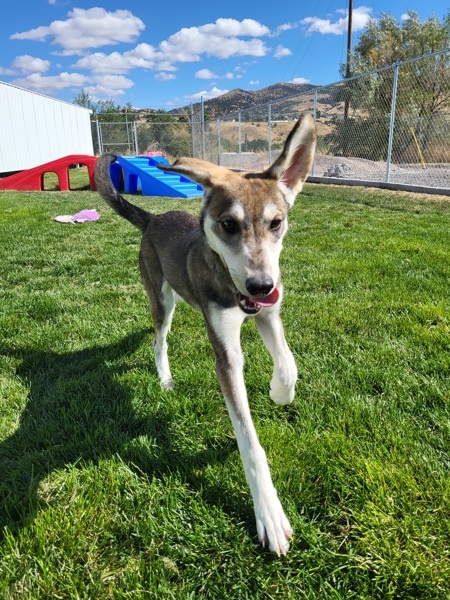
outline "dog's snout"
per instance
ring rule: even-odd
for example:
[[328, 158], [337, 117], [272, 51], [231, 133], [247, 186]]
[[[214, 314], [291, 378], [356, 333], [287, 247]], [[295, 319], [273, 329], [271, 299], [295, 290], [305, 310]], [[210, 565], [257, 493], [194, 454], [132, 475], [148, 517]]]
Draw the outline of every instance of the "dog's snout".
[[273, 279], [267, 275], [263, 275], [258, 277], [248, 277], [245, 283], [247, 291], [250, 295], [255, 297], [268, 295], [273, 290], [274, 284]]

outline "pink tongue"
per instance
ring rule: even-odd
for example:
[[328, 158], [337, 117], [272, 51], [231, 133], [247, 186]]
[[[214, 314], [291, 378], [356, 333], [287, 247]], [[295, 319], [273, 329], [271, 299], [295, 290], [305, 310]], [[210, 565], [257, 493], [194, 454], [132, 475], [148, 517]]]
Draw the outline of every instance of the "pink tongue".
[[256, 297], [252, 297], [251, 300], [253, 303], [261, 307], [269, 307], [274, 305], [278, 301], [280, 294], [278, 288], [274, 288], [274, 289], [268, 296], [255, 298]]

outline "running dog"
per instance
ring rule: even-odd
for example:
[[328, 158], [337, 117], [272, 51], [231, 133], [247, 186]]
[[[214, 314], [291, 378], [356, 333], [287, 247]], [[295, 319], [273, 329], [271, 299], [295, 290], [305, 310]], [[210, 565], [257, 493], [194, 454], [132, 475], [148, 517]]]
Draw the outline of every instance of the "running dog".
[[154, 329], [154, 352], [157, 371], [162, 387], [173, 388], [173, 382], [168, 360], [167, 338], [176, 302], [184, 300], [202, 313], [216, 360], [216, 373], [232, 423], [245, 473], [253, 499], [259, 541], [278, 555], [287, 553], [292, 532], [273, 484], [265, 452], [260, 444], [251, 418], [243, 374], [243, 357], [240, 341], [240, 330], [244, 321], [253, 318], [274, 363], [273, 374], [270, 385], [270, 396], [276, 404], [285, 405], [293, 401], [297, 376], [296, 364], [286, 342], [280, 315], [280, 308], [283, 291], [279, 263], [282, 241], [287, 229], [287, 214], [301, 190], [312, 164], [316, 137], [314, 121], [310, 114], [303, 113], [289, 135], [278, 159], [264, 172], [240, 174], [199, 159], [178, 158], [172, 166], [161, 165], [162, 169], [182, 175], [202, 185], [204, 192], [200, 219], [182, 211], [173, 211], [162, 214], [151, 214], [131, 204], [118, 193], [111, 181], [110, 168], [117, 156], [105, 153], [97, 161], [95, 175], [97, 190], [111, 208], [142, 231], [142, 239], [139, 260], [142, 278], [149, 300]]

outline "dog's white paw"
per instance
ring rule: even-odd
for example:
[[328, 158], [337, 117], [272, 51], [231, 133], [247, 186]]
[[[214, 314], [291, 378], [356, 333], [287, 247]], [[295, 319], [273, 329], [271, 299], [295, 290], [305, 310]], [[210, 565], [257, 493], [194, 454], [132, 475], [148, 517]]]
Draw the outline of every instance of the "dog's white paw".
[[269, 494], [264, 494], [255, 505], [255, 511], [257, 531], [259, 540], [263, 547], [267, 547], [279, 556], [286, 555], [289, 549], [289, 542], [293, 533], [290, 523], [285, 515], [275, 489]]
[[280, 405], [285, 405], [289, 404], [293, 401], [295, 394], [295, 387], [298, 373], [295, 361], [289, 350], [284, 355], [284, 359], [281, 365], [279, 364], [275, 366], [270, 386], [270, 398], [276, 403]]
[[271, 381], [270, 388], [270, 398], [276, 403], [280, 405], [285, 405], [289, 404], [293, 401], [295, 394], [295, 381], [291, 384], [286, 385], [278, 379], [274, 377]]
[[175, 385], [173, 379], [170, 377], [163, 379], [160, 380], [161, 386], [165, 389], [169, 390], [173, 390], [175, 387]]

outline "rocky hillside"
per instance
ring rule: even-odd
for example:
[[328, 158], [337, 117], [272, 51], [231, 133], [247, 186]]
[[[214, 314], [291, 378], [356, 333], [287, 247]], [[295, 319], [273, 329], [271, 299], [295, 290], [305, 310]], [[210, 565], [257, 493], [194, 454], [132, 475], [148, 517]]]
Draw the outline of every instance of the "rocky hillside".
[[305, 92], [316, 87], [308, 84], [278, 83], [259, 90], [253, 91], [249, 91], [238, 89], [233, 90], [218, 97], [204, 102], [205, 109], [208, 111], [210, 118], [217, 118], [225, 114], [247, 109], [264, 104]]

